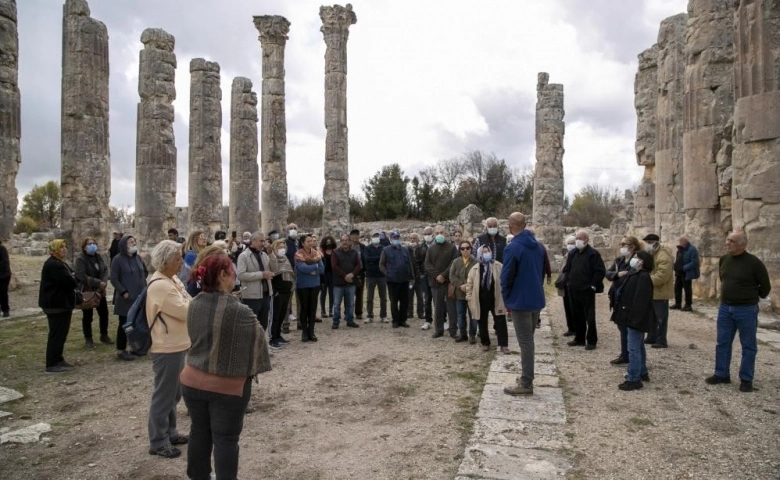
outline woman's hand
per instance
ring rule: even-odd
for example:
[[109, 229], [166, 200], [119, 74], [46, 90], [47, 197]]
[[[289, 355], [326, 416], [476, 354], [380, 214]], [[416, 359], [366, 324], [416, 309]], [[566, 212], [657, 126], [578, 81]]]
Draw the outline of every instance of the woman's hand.
[[468, 291], [467, 286], [468, 285], [464, 284], [460, 286], [460, 288], [463, 292], [467, 292]]

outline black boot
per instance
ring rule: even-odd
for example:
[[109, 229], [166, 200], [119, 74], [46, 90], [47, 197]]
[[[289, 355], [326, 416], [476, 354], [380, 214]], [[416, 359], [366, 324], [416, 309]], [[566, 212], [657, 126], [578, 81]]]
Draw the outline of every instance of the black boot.
[[318, 340], [315, 334], [314, 335], [315, 322], [309, 322], [307, 331], [309, 336], [309, 340], [312, 342], [317, 342]]
[[298, 322], [299, 326], [299, 328], [302, 332], [302, 342], [307, 342], [311, 340], [309, 332], [308, 323], [302, 320]]

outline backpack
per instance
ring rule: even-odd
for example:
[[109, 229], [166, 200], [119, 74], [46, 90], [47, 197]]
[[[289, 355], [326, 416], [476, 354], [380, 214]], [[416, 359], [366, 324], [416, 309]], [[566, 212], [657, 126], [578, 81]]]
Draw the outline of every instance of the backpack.
[[122, 327], [127, 337], [127, 340], [132, 351], [139, 355], [146, 355], [152, 346], [151, 329], [158, 319], [165, 325], [166, 334], [168, 330], [167, 325], [159, 312], [153, 320], [151, 326], [148, 322], [146, 312], [146, 305], [147, 291], [149, 286], [156, 281], [162, 279], [158, 278], [151, 281], [143, 290], [129, 309], [126, 321]]

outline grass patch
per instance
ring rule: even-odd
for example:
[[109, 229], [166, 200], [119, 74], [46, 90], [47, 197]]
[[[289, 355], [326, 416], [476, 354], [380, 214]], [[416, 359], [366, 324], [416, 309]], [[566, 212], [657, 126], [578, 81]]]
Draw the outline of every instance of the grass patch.
[[641, 426], [652, 426], [654, 425], [652, 421], [648, 419], [644, 418], [636, 417], [631, 417], [629, 420], [630, 423], [634, 425]]
[[491, 359], [485, 358], [485, 363], [481, 365], [475, 366], [473, 370], [453, 372], [448, 372], [447, 375], [459, 381], [466, 383], [469, 393], [458, 398], [457, 404], [458, 408], [453, 417], [463, 446], [473, 432], [473, 427], [483, 390], [486, 382]]

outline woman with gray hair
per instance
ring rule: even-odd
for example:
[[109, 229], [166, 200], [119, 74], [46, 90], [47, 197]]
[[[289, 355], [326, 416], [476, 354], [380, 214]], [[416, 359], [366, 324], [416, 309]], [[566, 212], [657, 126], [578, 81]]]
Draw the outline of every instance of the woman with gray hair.
[[186, 325], [189, 306], [192, 299], [177, 276], [182, 264], [181, 247], [176, 241], [164, 240], [155, 247], [151, 255], [151, 262], [156, 271], [152, 276], [147, 286], [146, 313], [150, 326], [152, 341], [150, 352], [153, 364], [154, 384], [148, 419], [149, 453], [167, 458], [176, 458], [182, 453], [174, 446], [188, 443], [188, 437], [179, 433], [176, 426], [176, 406], [181, 398], [181, 390], [179, 376], [184, 366], [185, 355], [191, 344]]

